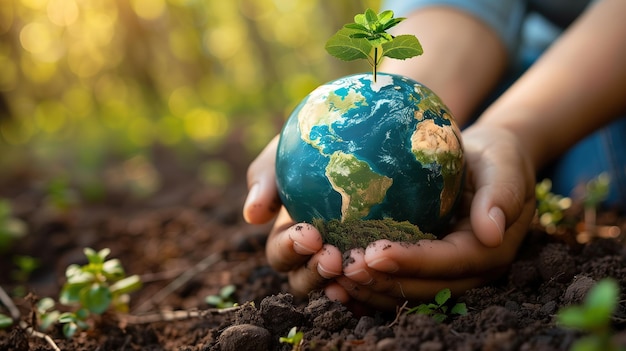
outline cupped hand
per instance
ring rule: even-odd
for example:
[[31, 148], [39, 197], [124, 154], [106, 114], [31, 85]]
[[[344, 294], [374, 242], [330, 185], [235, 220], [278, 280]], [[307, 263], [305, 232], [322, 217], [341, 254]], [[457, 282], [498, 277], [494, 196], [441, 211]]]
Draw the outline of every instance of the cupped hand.
[[318, 231], [310, 225], [294, 222], [280, 205], [276, 192], [274, 167], [277, 139], [273, 140], [251, 165], [248, 171], [249, 194], [244, 209], [244, 216], [249, 223], [264, 223], [278, 215], [267, 242], [266, 251], [270, 265], [279, 271], [289, 272], [289, 281], [295, 293], [305, 294], [314, 289], [324, 288], [327, 297], [347, 303], [365, 304], [380, 309], [392, 309], [406, 301], [431, 300], [440, 289], [449, 288], [457, 294], [486, 283], [500, 276], [510, 265], [525, 235], [535, 210], [534, 193], [534, 170], [526, 153], [513, 133], [503, 129], [474, 126], [464, 131], [463, 136], [467, 166], [466, 186], [459, 216], [451, 232], [440, 240], [423, 240], [413, 246], [383, 240], [373, 243], [366, 248], [354, 250], [344, 255], [335, 247], [324, 244]]
[[400, 244], [382, 240], [373, 243], [363, 250], [353, 250], [341, 276], [336, 279], [338, 286], [326, 289], [345, 301], [353, 300], [384, 309], [391, 309], [405, 301], [431, 300], [440, 289], [449, 288], [456, 294], [483, 285], [504, 273], [512, 261], [526, 233], [535, 211], [534, 187], [535, 183], [535, 172], [528, 156], [514, 134], [505, 129], [493, 128], [478, 125], [468, 128], [463, 134], [467, 171], [465, 191], [458, 219], [450, 233], [440, 240], [423, 240], [413, 245]]
[[[341, 253], [336, 247], [323, 244], [321, 236], [315, 227], [306, 223], [295, 223], [281, 204], [277, 193], [275, 169], [275, 158], [279, 137], [275, 137], [249, 166], [247, 176], [249, 192], [243, 210], [244, 219], [249, 223], [256, 224], [266, 223], [277, 217], [267, 241], [266, 250], [268, 262], [276, 270], [282, 272], [289, 272], [289, 279], [292, 290], [295, 294], [304, 295], [313, 290], [324, 287], [330, 280], [342, 275], [342, 262]], [[347, 300], [348, 296], [341, 296], [341, 300]]]

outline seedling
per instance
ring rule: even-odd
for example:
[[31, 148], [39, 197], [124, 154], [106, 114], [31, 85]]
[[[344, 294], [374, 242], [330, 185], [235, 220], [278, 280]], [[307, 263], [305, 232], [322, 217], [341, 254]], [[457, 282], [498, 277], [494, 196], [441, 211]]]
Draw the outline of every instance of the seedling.
[[26, 235], [27, 231], [26, 224], [20, 219], [13, 216], [11, 206], [8, 200], [0, 199], [0, 252], [5, 252], [12, 244], [16, 240]]
[[608, 196], [610, 183], [610, 179], [609, 175], [605, 173], [601, 173], [597, 177], [592, 179], [585, 184], [585, 190], [582, 198], [584, 209], [584, 219], [586, 227], [593, 232], [596, 230], [596, 225], [597, 209], [600, 205]]
[[587, 333], [588, 335], [576, 341], [572, 346], [571, 351], [624, 351], [624, 349], [614, 344], [611, 340], [612, 331], [611, 328], [611, 322], [612, 316], [618, 304], [619, 294], [619, 285], [612, 279], [608, 278], [599, 281], [588, 293], [582, 305], [576, 306], [569, 306], [562, 309], [557, 313], [557, 323], [565, 327], [581, 330]]
[[435, 297], [435, 303], [423, 304], [419, 305], [408, 310], [407, 314], [413, 313], [422, 314], [430, 316], [435, 320], [440, 323], [446, 320], [449, 315], [463, 315], [467, 314], [467, 309], [465, 303], [457, 303], [451, 308], [446, 305], [451, 297], [451, 293], [450, 289], [446, 288], [438, 292]]
[[13, 257], [13, 262], [17, 268], [12, 271], [11, 274], [12, 277], [18, 284], [13, 291], [13, 294], [17, 296], [24, 296], [26, 293], [26, 288], [24, 284], [28, 281], [33, 271], [39, 267], [39, 260], [35, 258], [30, 256], [17, 255]]
[[0, 329], [4, 329], [10, 327], [12, 324], [13, 326], [13, 321], [11, 317], [4, 314], [0, 313]]
[[231, 284], [223, 287], [219, 291], [218, 295], [210, 295], [205, 298], [206, 303], [220, 309], [232, 307], [236, 304], [236, 302], [233, 297], [233, 295], [236, 290], [236, 286]]
[[39, 317], [39, 328], [41, 331], [45, 331], [49, 329], [53, 324], [57, 322], [61, 313], [57, 310], [54, 310], [55, 304], [54, 300], [49, 297], [45, 297], [38, 301], [36, 305], [36, 311]]
[[287, 337], [280, 337], [278, 342], [290, 344], [292, 345], [292, 351], [297, 351], [301, 350], [303, 342], [303, 337], [304, 335], [302, 331], [297, 331], [297, 327], [293, 326], [288, 333]]
[[419, 40], [413, 35], [402, 35], [394, 36], [386, 32], [406, 18], [394, 18], [394, 12], [389, 10], [377, 14], [372, 9], [368, 9], [362, 14], [357, 14], [354, 18], [354, 23], [346, 24], [327, 41], [326, 48], [328, 53], [342, 60], [349, 61], [360, 59], [366, 59], [372, 68], [373, 72], [374, 82], [376, 81], [377, 69], [383, 57], [388, 57], [402, 60], [421, 55], [423, 51]]
[[[89, 325], [87, 321], [91, 314], [101, 315], [111, 307], [117, 311], [128, 312], [129, 293], [141, 287], [140, 276], [134, 275], [127, 277], [119, 260], [115, 259], [105, 260], [110, 251], [107, 247], [97, 252], [90, 248], [85, 248], [84, 252], [88, 260], [88, 264], [81, 266], [74, 264], [67, 267], [66, 272], [67, 281], [62, 288], [59, 300], [63, 305], [75, 305], [79, 308], [74, 312], [62, 313], [58, 315], [58, 322], [64, 324], [63, 331], [66, 337], [71, 338], [79, 329], [87, 329]], [[41, 308], [40, 315], [45, 324], [49, 325], [54, 318], [55, 312], [48, 312], [51, 305], [47, 301]]]
[[572, 202], [570, 198], [555, 194], [551, 192], [552, 187], [552, 183], [550, 179], [545, 179], [536, 185], [535, 191], [537, 202], [537, 207], [539, 222], [545, 229], [547, 233], [553, 234], [557, 231], [557, 227], [563, 223], [565, 211], [571, 206]]

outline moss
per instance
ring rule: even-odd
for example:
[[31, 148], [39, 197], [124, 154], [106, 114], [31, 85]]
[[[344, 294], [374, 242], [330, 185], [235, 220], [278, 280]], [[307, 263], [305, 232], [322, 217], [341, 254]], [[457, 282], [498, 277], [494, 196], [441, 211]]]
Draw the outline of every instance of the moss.
[[313, 224], [320, 232], [325, 243], [330, 244], [338, 248], [342, 253], [354, 248], [365, 248], [371, 243], [378, 240], [385, 239], [396, 242], [415, 243], [423, 239], [436, 239], [435, 235], [422, 232], [419, 227], [407, 221], [398, 222], [388, 218], [380, 220], [363, 220], [357, 219], [347, 220], [343, 222], [336, 220], [325, 221], [321, 219], [314, 219]]

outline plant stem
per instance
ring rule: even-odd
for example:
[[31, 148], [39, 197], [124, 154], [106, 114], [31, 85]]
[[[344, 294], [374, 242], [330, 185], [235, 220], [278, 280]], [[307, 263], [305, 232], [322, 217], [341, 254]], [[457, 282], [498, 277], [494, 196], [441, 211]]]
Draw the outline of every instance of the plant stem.
[[378, 56], [378, 47], [374, 47], [374, 53], [373, 72], [373, 82], [376, 83], [377, 78], [377, 74]]

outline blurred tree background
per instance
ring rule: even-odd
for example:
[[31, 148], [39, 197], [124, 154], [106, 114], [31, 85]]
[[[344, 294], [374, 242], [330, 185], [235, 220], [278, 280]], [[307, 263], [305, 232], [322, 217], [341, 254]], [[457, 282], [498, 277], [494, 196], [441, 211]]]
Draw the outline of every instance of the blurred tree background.
[[140, 192], [149, 192], [158, 187], [159, 179], [152, 165], [155, 148], [172, 150], [182, 162], [202, 159], [205, 175], [210, 182], [219, 183], [229, 179], [229, 165], [212, 158], [230, 141], [245, 145], [241, 159], [250, 160], [275, 135], [294, 106], [316, 86], [345, 74], [369, 70], [365, 63], [343, 63], [329, 56], [323, 48], [327, 38], [355, 15], [368, 7], [378, 9], [379, 1], [267, 0], [0, 0], [0, 181], [26, 168], [37, 174], [45, 173], [57, 188], [64, 182], [98, 184], [112, 159], [121, 165], [110, 173], [137, 180]]

